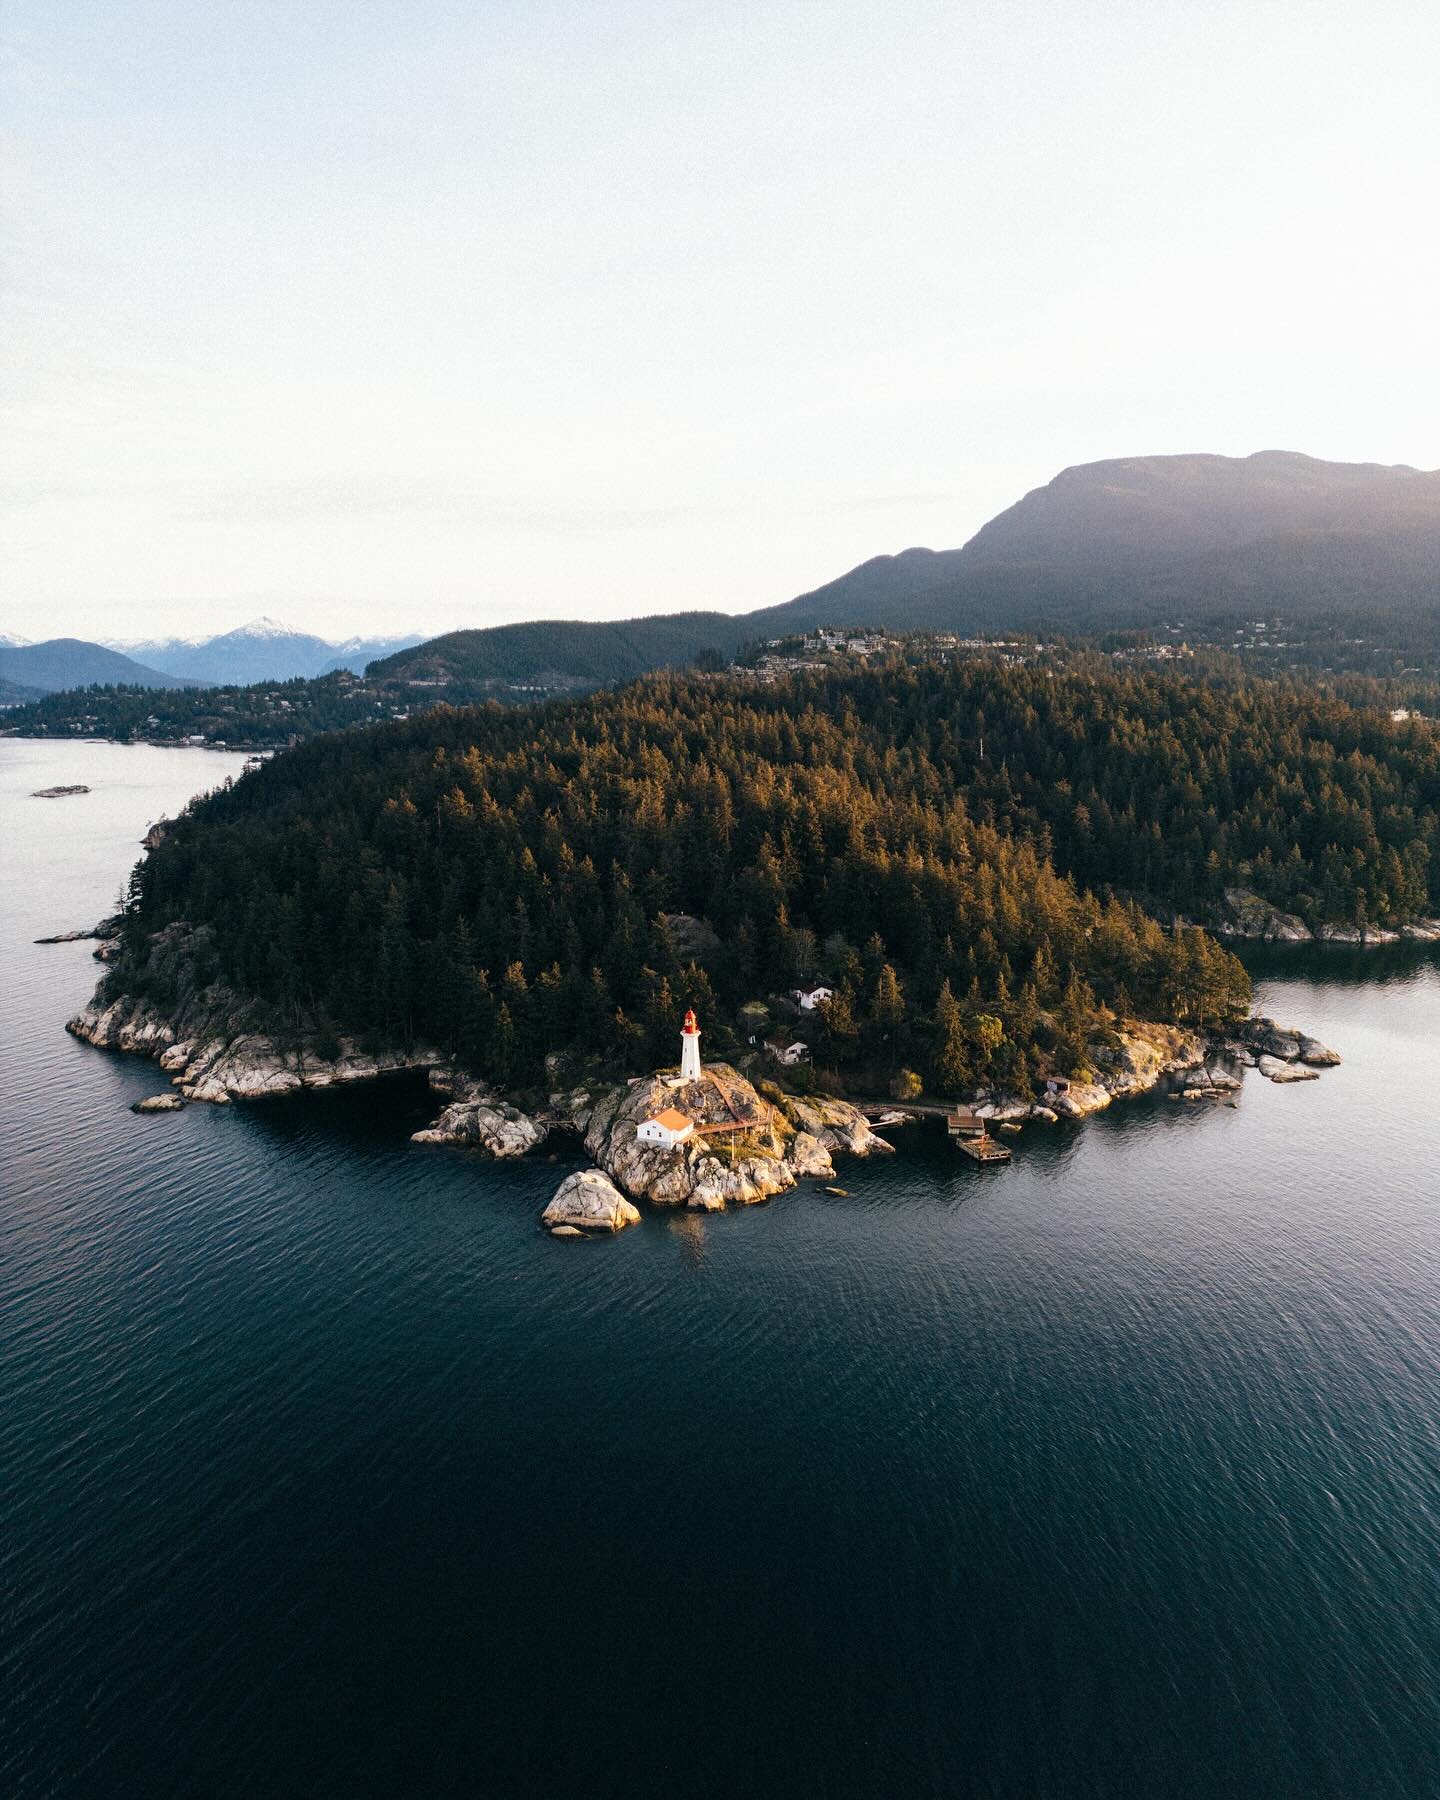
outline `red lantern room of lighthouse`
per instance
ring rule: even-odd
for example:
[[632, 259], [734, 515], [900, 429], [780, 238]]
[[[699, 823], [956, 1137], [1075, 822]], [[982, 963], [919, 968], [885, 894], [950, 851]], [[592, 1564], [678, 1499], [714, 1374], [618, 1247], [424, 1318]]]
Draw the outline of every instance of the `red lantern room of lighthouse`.
[[680, 1076], [682, 1080], [696, 1081], [701, 1078], [700, 1050], [699, 1046], [700, 1032], [693, 1008], [686, 1013], [681, 1035], [681, 1049]]

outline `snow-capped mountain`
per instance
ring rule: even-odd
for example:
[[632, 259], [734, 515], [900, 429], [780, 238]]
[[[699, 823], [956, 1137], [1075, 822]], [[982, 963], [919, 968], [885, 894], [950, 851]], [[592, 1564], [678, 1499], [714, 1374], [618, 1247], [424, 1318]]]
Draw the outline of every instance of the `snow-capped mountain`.
[[336, 643], [293, 628], [265, 615], [225, 633], [158, 639], [105, 640], [108, 646], [159, 670], [215, 684], [244, 684], [257, 681], [314, 676], [344, 668], [360, 673], [370, 661], [423, 641], [420, 633], [381, 637], [355, 637]]
[[0, 648], [8, 648], [15, 649], [25, 647], [31, 644], [32, 640], [18, 634], [0, 631]]

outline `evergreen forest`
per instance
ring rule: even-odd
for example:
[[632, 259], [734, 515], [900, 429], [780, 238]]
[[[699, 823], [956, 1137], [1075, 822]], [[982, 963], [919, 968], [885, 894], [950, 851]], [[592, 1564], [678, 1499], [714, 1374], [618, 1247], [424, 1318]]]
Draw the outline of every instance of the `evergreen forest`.
[[654, 676], [622, 689], [536, 707], [436, 708], [412, 720], [315, 737], [192, 807], [135, 872], [128, 903], [130, 952], [113, 979], [144, 988], [144, 935], [175, 919], [209, 925], [206, 970], [286, 1019], [312, 1019], [376, 1042], [433, 1041], [503, 1084], [538, 1084], [547, 1052], [566, 1051], [632, 1070], [672, 1062], [684, 1007], [700, 1010], [711, 1055], [794, 1021], [785, 996], [811, 982], [835, 989], [817, 1024], [805, 1021], [819, 1079], [942, 1093], [1084, 1069], [1088, 1044], [1130, 1016], [1217, 1028], [1247, 1007], [1250, 983], [1237, 959], [1195, 924], [1236, 883], [1313, 922], [1397, 922], [1440, 910], [1440, 744], [1432, 728], [1308, 689], [1241, 678], [1225, 685], [1095, 660], [1061, 670], [973, 661], [829, 671], [769, 685], [701, 674]]

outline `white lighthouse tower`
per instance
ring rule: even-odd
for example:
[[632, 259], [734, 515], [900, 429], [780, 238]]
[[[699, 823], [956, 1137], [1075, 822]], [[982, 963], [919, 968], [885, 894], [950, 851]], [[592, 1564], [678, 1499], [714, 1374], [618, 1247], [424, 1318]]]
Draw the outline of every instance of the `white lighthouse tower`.
[[700, 1033], [694, 1010], [687, 1010], [681, 1034], [680, 1080], [685, 1081], [697, 1081], [701, 1078]]

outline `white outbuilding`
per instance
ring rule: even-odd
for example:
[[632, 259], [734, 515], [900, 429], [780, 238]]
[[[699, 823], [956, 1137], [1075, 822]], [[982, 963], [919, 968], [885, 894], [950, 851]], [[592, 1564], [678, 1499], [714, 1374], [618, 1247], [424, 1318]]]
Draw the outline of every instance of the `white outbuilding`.
[[835, 992], [830, 986], [819, 985], [811, 988], [792, 990], [793, 997], [803, 1011], [812, 1011], [832, 1000]]
[[667, 1108], [640, 1123], [636, 1130], [637, 1140], [643, 1144], [672, 1149], [685, 1142], [694, 1133], [694, 1123], [691, 1118], [675, 1109]]

